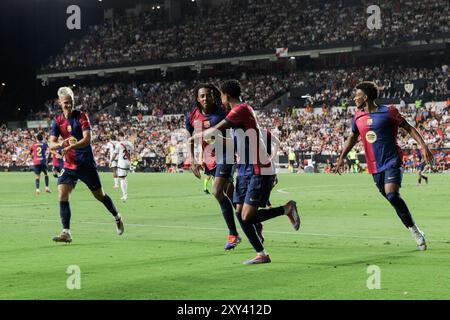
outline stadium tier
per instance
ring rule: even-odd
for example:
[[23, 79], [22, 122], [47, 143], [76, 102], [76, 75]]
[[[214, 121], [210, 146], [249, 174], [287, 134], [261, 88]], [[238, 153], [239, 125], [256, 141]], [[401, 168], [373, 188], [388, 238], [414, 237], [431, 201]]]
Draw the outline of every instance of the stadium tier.
[[130, 17], [116, 16], [103, 24], [90, 27], [89, 33], [81, 39], [68, 42], [60, 54], [54, 57], [43, 67], [42, 72], [50, 72], [63, 70], [135, 64], [148, 62], [248, 54], [271, 52], [276, 48], [288, 47], [292, 49], [316, 46], [359, 45], [366, 45], [372, 42], [378, 42], [385, 47], [393, 46], [407, 39], [430, 39], [450, 32], [448, 21], [449, 3], [445, 0], [430, 0], [419, 2], [405, 0], [393, 1], [383, 0], [376, 3], [383, 8], [383, 29], [366, 29], [366, 18], [361, 8], [366, 8], [374, 3], [366, 1], [342, 1], [332, 2], [320, 1], [266, 0], [262, 1], [240, 0], [222, 1], [220, 5], [210, 7], [208, 11], [193, 15], [185, 14], [181, 23], [171, 23], [152, 18], [145, 14]]

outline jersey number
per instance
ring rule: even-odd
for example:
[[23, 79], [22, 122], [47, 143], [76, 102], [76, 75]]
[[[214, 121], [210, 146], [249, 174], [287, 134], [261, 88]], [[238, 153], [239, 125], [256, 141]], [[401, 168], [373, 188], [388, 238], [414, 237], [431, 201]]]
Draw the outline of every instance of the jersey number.
[[37, 154], [37, 157], [42, 157], [42, 148], [40, 147], [39, 146], [36, 150]]

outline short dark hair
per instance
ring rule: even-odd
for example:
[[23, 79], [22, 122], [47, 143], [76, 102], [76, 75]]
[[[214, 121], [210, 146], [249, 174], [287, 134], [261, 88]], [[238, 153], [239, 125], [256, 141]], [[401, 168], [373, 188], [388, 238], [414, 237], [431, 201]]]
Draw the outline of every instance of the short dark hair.
[[125, 137], [125, 136], [124, 132], [120, 131], [118, 134], [119, 137]]
[[241, 95], [241, 86], [238, 80], [226, 80], [228, 81], [224, 81], [220, 86], [220, 90], [222, 93], [230, 95], [232, 98], [239, 99], [239, 98]]
[[111, 140], [114, 140], [112, 141], [117, 140], [116, 136], [115, 135], [111, 135]]
[[36, 136], [36, 137], [38, 141], [42, 141], [43, 139], [43, 135], [40, 133], [39, 132]]
[[377, 86], [374, 82], [370, 81], [363, 81], [356, 86], [356, 89], [359, 89], [365, 93], [370, 101], [373, 101], [378, 98], [379, 91]]

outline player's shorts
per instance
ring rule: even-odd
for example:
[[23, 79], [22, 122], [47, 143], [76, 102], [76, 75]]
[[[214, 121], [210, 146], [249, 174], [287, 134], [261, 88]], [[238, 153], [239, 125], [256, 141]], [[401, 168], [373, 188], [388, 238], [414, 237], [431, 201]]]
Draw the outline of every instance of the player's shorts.
[[98, 173], [96, 168], [92, 166], [87, 167], [82, 167], [75, 170], [64, 168], [61, 172], [58, 178], [58, 184], [69, 184], [75, 187], [79, 179], [84, 182], [91, 191], [96, 191], [102, 187]]
[[211, 169], [210, 169], [206, 166], [204, 166], [204, 174], [206, 175], [215, 177], [216, 169], [216, 167], [215, 167]]
[[419, 163], [416, 167], [416, 170], [419, 171], [424, 171], [426, 164], [425, 162], [421, 162], [423, 163]]
[[117, 176], [120, 177], [126, 177], [128, 173], [128, 171], [131, 169], [127, 168], [129, 169], [125, 168], [117, 168]]
[[390, 168], [378, 173], [374, 174], [373, 173], [373, 178], [376, 185], [380, 192], [384, 195], [385, 195], [385, 187], [384, 189], [385, 184], [393, 183], [398, 184], [400, 187], [401, 185], [403, 174], [403, 168], [398, 167], [396, 168]]
[[45, 174], [47, 174], [47, 165], [45, 164], [42, 164], [38, 165], [34, 165], [33, 168], [34, 173], [38, 175], [42, 172]]
[[63, 166], [56, 165], [52, 165], [52, 171], [55, 172], [60, 173], [62, 171], [63, 167]]
[[233, 164], [217, 164], [215, 172], [215, 177], [228, 178], [232, 177], [233, 173]]
[[275, 176], [273, 175], [251, 175], [247, 176], [238, 176], [233, 196], [233, 202], [237, 204], [245, 203], [252, 206], [259, 207], [265, 207], [269, 199], [271, 190], [274, 182]]

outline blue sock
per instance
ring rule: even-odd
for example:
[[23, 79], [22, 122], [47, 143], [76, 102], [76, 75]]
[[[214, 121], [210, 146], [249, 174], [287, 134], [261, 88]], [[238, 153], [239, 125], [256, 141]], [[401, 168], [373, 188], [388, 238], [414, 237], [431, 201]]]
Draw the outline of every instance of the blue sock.
[[60, 215], [62, 224], [64, 229], [70, 229], [70, 225], [71, 213], [70, 206], [68, 201], [60, 201]]
[[44, 177], [45, 181], [45, 184], [47, 188], [49, 185], [49, 179], [48, 175]]
[[249, 222], [250, 221], [243, 221], [240, 212], [236, 212], [236, 215], [240, 224], [242, 229], [247, 237], [250, 243], [256, 252], [260, 252], [264, 250], [264, 248], [259, 237], [258, 236], [254, 224]]
[[223, 216], [229, 230], [229, 234], [232, 235], [237, 236], [238, 234], [236, 227], [235, 220], [234, 221], [233, 207], [230, 200], [227, 196], [224, 196], [220, 202], [219, 202]]
[[406, 204], [398, 192], [391, 192], [386, 195], [387, 199], [394, 208], [396, 211], [403, 224], [408, 228], [412, 227], [415, 224], [410, 212]]
[[39, 189], [40, 183], [40, 179], [35, 179], [35, 185], [36, 189]]
[[104, 199], [101, 201], [111, 214], [115, 217], [118, 215], [118, 212], [111, 198], [106, 194], [105, 193]]

